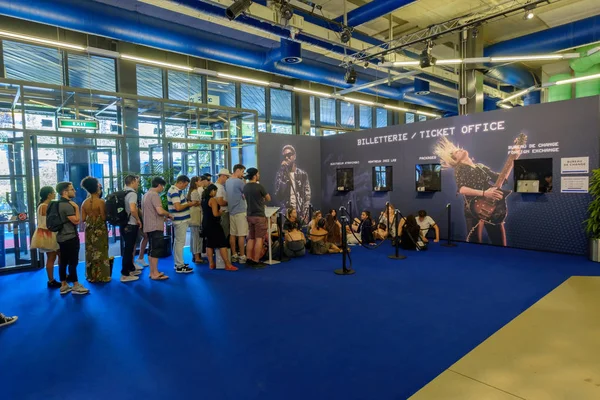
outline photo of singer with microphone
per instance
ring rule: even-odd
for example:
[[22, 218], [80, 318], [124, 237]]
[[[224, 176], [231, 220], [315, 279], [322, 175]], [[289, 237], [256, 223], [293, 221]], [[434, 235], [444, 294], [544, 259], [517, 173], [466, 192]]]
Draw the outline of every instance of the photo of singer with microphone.
[[296, 151], [294, 147], [288, 144], [282, 147], [282, 156], [283, 158], [275, 179], [275, 198], [282, 209], [282, 212], [286, 213], [288, 209], [296, 209], [299, 219], [306, 223], [310, 220], [309, 207], [311, 200], [311, 188], [308, 174], [303, 170], [297, 167], [296, 162]]

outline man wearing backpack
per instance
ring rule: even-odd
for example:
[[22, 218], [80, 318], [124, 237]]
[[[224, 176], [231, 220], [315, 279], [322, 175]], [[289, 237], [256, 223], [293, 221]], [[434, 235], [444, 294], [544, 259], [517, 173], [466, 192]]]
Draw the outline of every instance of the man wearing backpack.
[[[79, 260], [80, 241], [78, 233], [77, 227], [80, 222], [80, 212], [77, 204], [72, 199], [76, 197], [76, 192], [71, 182], [59, 182], [56, 187], [56, 191], [60, 198], [58, 205], [49, 212], [56, 212], [61, 221], [62, 225], [57, 232], [57, 241], [60, 247], [59, 268], [59, 275], [61, 283], [60, 291], [61, 295], [67, 294], [71, 292], [74, 294], [88, 294], [89, 290], [83, 286], [78, 282], [77, 267]], [[67, 283], [67, 265], [69, 268], [69, 280], [73, 282], [73, 287]], [[50, 215], [46, 219], [53, 219]]]
[[127, 175], [124, 180], [125, 186], [124, 203], [124, 207], [128, 218], [125, 224], [121, 226], [122, 232], [122, 236], [124, 240], [124, 247], [122, 259], [121, 282], [131, 282], [139, 279], [139, 272], [134, 264], [134, 256], [139, 230], [142, 226], [142, 222], [140, 218], [137, 206], [137, 202], [138, 198], [137, 191], [139, 187], [139, 177], [132, 175]]

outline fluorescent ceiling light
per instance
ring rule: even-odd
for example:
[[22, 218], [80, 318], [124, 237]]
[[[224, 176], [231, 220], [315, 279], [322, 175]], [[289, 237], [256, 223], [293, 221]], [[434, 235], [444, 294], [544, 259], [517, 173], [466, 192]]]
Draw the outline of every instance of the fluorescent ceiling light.
[[589, 80], [600, 79], [600, 74], [594, 74], [596, 75], [591, 75], [580, 77], [564, 80], [557, 81], [555, 84], [558, 85], [568, 84], [576, 82], [586, 81]]
[[460, 64], [464, 61], [461, 59], [441, 59], [443, 60], [438, 60], [434, 63], [437, 65], [445, 65]]
[[513, 108], [513, 107], [507, 104], [500, 103], [499, 105], [498, 103], [498, 106], [505, 109], [509, 109]]
[[186, 66], [178, 65], [159, 61], [142, 58], [128, 55], [124, 54], [121, 54], [121, 58], [124, 59], [154, 65], [165, 67], [173, 69], [181, 70], [190, 72], [193, 71], [193, 68]]
[[420, 62], [418, 61], [400, 61], [398, 62], [393, 62], [393, 66], [416, 66], [420, 65]]
[[331, 94], [326, 93], [322, 92], [314, 91], [302, 88], [297, 87], [293, 87], [294, 92], [295, 91], [322, 97], [331, 97]]
[[56, 108], [56, 107], [46, 103], [35, 100], [29, 100], [30, 103], [34, 103], [48, 108]]
[[0, 36], [12, 38], [25, 41], [32, 42], [54, 46], [61, 48], [66, 48], [81, 51], [85, 51], [85, 47], [77, 45], [61, 42], [43, 39], [24, 35], [17, 34], [9, 32], [4, 31], [0, 31]]
[[430, 113], [422, 111], [416, 111], [416, 114], [423, 115], [436, 118], [439, 117], [437, 114]]
[[385, 108], [398, 111], [406, 112], [410, 112], [412, 110], [408, 110], [410, 109], [394, 106], [393, 106], [385, 104], [384, 107]]
[[218, 77], [230, 79], [235, 80], [262, 85], [267, 86], [269, 85], [269, 82], [265, 81], [258, 80], [232, 75], [220, 73], [216, 73]]
[[349, 97], [343, 97], [343, 99], [349, 102], [360, 103], [360, 104], [371, 105], [371, 106], [375, 105], [375, 103], [371, 101], [362, 100]]
[[519, 97], [529, 92], [531, 90], [529, 89], [525, 89], [510, 96], [503, 99], [502, 102], [506, 102]]
[[547, 55], [541, 55], [519, 56], [493, 57], [491, 57], [491, 61], [494, 62], [517, 61], [543, 60], [556, 60], [563, 59], [563, 55], [559, 54], [549, 54]]

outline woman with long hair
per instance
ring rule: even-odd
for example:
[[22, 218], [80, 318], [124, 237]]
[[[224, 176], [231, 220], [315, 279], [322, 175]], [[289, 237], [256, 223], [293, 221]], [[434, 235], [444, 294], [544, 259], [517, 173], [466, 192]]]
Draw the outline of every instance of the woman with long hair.
[[458, 193], [464, 195], [464, 211], [467, 232], [466, 241], [481, 243], [484, 226], [491, 244], [507, 246], [504, 222], [494, 223], [482, 219], [472, 211], [472, 203], [477, 199], [488, 199], [492, 201], [502, 200], [504, 196], [503, 192], [499, 188], [491, 186], [490, 182], [496, 182], [500, 175], [483, 164], [474, 162], [467, 151], [455, 145], [444, 136], [436, 145], [433, 153], [439, 157], [443, 168], [453, 168]]
[[305, 255], [306, 238], [301, 230], [300, 232], [299, 223], [297, 222], [291, 222], [289, 226], [289, 230], [285, 234], [284, 250], [284, 254], [288, 257], [293, 258], [303, 256]]
[[[201, 215], [202, 215], [200, 206], [190, 207], [190, 234], [191, 238], [190, 249], [193, 256], [193, 263], [203, 263], [204, 261], [201, 256], [202, 254], [202, 240], [200, 234], [202, 220]], [[199, 187], [200, 177], [195, 176], [191, 178], [188, 190], [187, 198], [188, 202], [201, 202], [201, 196], [198, 190]]]
[[352, 227], [355, 232], [359, 232], [361, 241], [364, 245], [370, 244], [374, 244], [375, 240], [373, 232], [374, 230], [374, 224], [371, 215], [370, 211], [364, 209], [361, 215], [360, 221], [358, 224], [354, 223]]
[[210, 269], [215, 269], [215, 261], [213, 257], [215, 249], [219, 249], [222, 258], [225, 264], [225, 270], [232, 271], [238, 270], [238, 268], [232, 265], [228, 257], [227, 250], [228, 242], [220, 222], [222, 213], [215, 197], [217, 192], [217, 185], [211, 184], [202, 191], [202, 200], [201, 204], [203, 213], [202, 228], [203, 235], [206, 241], [206, 250]]
[[[90, 283], [108, 282], [111, 280], [110, 267], [110, 262], [108, 254], [108, 232], [106, 224], [106, 217], [105, 200], [100, 198], [100, 192], [97, 179], [89, 176], [82, 180], [81, 187], [87, 191], [89, 195], [87, 199], [82, 203], [81, 210], [81, 218], [85, 223], [85, 248], [86, 270], [86, 278]], [[140, 271], [130, 272], [134, 275], [139, 275]]]
[[408, 250], [423, 250], [426, 248], [424, 243], [421, 241], [420, 227], [417, 222], [415, 216], [411, 214], [406, 217], [400, 221], [399, 228], [399, 236], [401, 241], [401, 245], [403, 249]]
[[327, 237], [327, 241], [336, 245], [336, 246], [340, 246], [342, 241], [341, 238], [341, 224], [336, 218], [335, 210], [330, 210], [330, 213], [326, 217], [326, 221], [325, 228], [328, 233]]
[[310, 231], [311, 249], [311, 253], [314, 254], [319, 255], [331, 253], [340, 253], [343, 251], [333, 243], [327, 241], [328, 231], [325, 229], [326, 221], [325, 219], [321, 218]]
[[46, 270], [48, 279], [47, 288], [60, 288], [62, 284], [54, 279], [54, 265], [58, 255], [59, 246], [56, 239], [56, 234], [47, 229], [46, 222], [46, 218], [48, 206], [56, 197], [56, 191], [50, 186], [45, 186], [40, 189], [40, 203], [37, 209], [37, 227], [32, 237], [30, 249], [37, 249], [46, 255]]
[[295, 208], [288, 208], [286, 214], [286, 222], [285, 220], [283, 229], [285, 233], [286, 232], [290, 230], [292, 224], [297, 223], [300, 230], [301, 228], [301, 222], [298, 218], [298, 216], [297, 212]]

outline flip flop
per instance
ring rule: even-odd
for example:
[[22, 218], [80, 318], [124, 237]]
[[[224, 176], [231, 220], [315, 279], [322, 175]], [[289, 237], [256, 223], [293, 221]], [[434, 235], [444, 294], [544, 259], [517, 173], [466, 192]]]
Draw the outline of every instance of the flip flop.
[[237, 271], [238, 269], [238, 268], [232, 265], [227, 265], [225, 268], [225, 270], [230, 271]]
[[161, 274], [156, 278], [154, 278], [150, 277], [151, 280], [164, 280], [169, 279], [169, 277], [163, 274]]
[[212, 271], [213, 270], [216, 268], [216, 265], [214, 264], [210, 264], [209, 267]]

